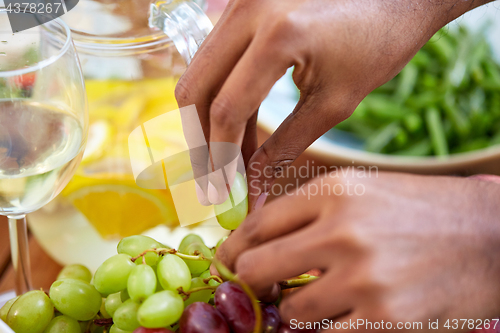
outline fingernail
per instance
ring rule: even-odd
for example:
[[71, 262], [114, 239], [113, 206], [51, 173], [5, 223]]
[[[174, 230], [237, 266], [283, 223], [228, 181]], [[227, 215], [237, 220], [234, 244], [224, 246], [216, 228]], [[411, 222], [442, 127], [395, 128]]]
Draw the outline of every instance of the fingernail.
[[196, 193], [198, 200], [202, 205], [207, 206], [211, 205], [200, 186], [196, 181], [195, 183], [195, 187]]
[[214, 185], [210, 182], [208, 184], [208, 200], [213, 204], [219, 204], [219, 195], [217, 190]]
[[260, 194], [254, 206], [254, 209], [252, 210], [257, 210], [261, 209], [264, 205], [267, 199], [269, 193], [265, 192], [261, 194]]

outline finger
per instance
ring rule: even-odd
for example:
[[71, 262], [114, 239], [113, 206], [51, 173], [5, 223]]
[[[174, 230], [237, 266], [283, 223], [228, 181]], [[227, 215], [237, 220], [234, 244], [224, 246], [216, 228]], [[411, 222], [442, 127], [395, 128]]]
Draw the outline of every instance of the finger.
[[[212, 31], [201, 45], [190, 64], [178, 82], [176, 89], [176, 98], [180, 107], [182, 107], [194, 104], [198, 107], [198, 111], [206, 116], [206, 120], [208, 120], [208, 109], [214, 97], [245, 51], [253, 38], [254, 32], [251, 25], [248, 21], [248, 13], [234, 10], [234, 0], [226, 8], [223, 14]], [[231, 48], [226, 46], [231, 44]]]
[[257, 136], [257, 122], [258, 114], [257, 109], [252, 116], [248, 121], [246, 126], [245, 133], [241, 149], [245, 167], [248, 166], [251, 158], [257, 149], [258, 145]]
[[274, 182], [277, 173], [290, 166], [300, 154], [316, 140], [338, 123], [343, 120], [354, 106], [344, 103], [345, 97], [337, 97], [332, 91], [331, 95], [317, 93], [303, 97], [294, 110], [263, 145], [253, 155], [249, 163], [248, 180], [253, 186], [249, 186], [249, 206], [254, 209], [259, 198], [264, 193], [268, 193]]
[[[257, 122], [258, 112], [256, 111], [252, 117], [248, 120], [245, 132], [245, 136], [243, 140], [242, 147], [243, 166], [241, 169], [240, 173], [245, 173], [246, 180], [248, 181], [248, 177], [246, 175], [248, 168], [252, 166], [249, 163], [251, 157], [255, 152], [258, 146], [257, 135]], [[264, 199], [261, 206], [262, 207], [265, 201]], [[247, 187], [248, 190], [248, 184]]]
[[[180, 108], [195, 105], [197, 110], [199, 125], [207, 143], [210, 131], [209, 110], [213, 98], [249, 44], [253, 33], [250, 29], [241, 29], [240, 25], [244, 25], [244, 21], [239, 14], [230, 15], [232, 4], [230, 4], [214, 29], [201, 46], [188, 68], [177, 84], [176, 91], [176, 98]], [[190, 149], [190, 157], [196, 183], [196, 191], [198, 199], [203, 205], [211, 205], [208, 196], [208, 180], [207, 176], [209, 172], [209, 151], [200, 148], [194, 151]], [[188, 139], [188, 147], [192, 148]], [[225, 45], [231, 45], [230, 49]]]
[[307, 201], [307, 195], [300, 193], [281, 197], [259, 210], [249, 214], [245, 221], [239, 226], [217, 250], [217, 256], [228, 268], [233, 269], [236, 258], [244, 251], [278, 237], [285, 235], [303, 227], [308, 224], [316, 218], [320, 212], [321, 208], [321, 200], [315, 200]]
[[318, 240], [322, 238], [324, 231], [313, 226], [309, 226], [283, 237], [268, 242], [244, 252], [239, 256], [236, 262], [236, 272], [241, 279], [246, 282], [259, 297], [265, 296], [272, 290], [274, 283], [302, 274], [314, 268], [325, 268], [328, 263], [328, 257], [326, 263], [324, 256], [320, 253], [323, 251], [319, 246]]
[[210, 205], [207, 194], [208, 190], [208, 178], [209, 156], [209, 151], [198, 113], [194, 105], [190, 105], [179, 109], [185, 139], [189, 149], [190, 159], [193, 171], [195, 182], [197, 198], [201, 204], [206, 206]]
[[238, 167], [244, 170], [244, 163], [241, 154], [241, 149], [239, 145], [229, 142], [212, 142], [210, 145], [210, 152], [213, 171], [209, 174], [208, 195], [209, 201], [214, 204], [220, 204], [225, 202], [229, 196], [229, 192], [232, 187]]
[[337, 318], [343, 316], [352, 311], [354, 307], [352, 295], [343, 280], [333, 273], [327, 272], [325, 275], [297, 291], [292, 293], [281, 302], [280, 307], [280, 312], [284, 321], [289, 322], [294, 319], [300, 322], [312, 322], [330, 318]]
[[[276, 81], [285, 74], [287, 68], [293, 64], [292, 59], [283, 54], [275, 53], [264, 38], [257, 35], [224, 83], [212, 104], [210, 110], [210, 143], [217, 142], [230, 142], [241, 146], [244, 138], [247, 124]], [[222, 204], [227, 198], [224, 180], [218, 174], [214, 174], [214, 179], [209, 180], [213, 187], [209, 186], [209, 190], [222, 192], [208, 197], [218, 198], [217, 202], [210, 201], [214, 204]], [[220, 164], [215, 160], [213, 164]]]

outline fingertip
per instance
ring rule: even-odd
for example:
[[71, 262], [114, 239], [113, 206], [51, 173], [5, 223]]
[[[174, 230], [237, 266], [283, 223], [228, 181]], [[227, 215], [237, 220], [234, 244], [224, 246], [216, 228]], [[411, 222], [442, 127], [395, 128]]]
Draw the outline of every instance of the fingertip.
[[195, 187], [197, 198], [200, 204], [204, 206], [210, 206], [211, 204], [200, 186], [196, 181], [195, 183]]
[[211, 202], [209, 203], [215, 204], [213, 205], [219, 204], [219, 195], [217, 190], [214, 185], [210, 182], [208, 184], [208, 200]]
[[263, 193], [261, 193], [257, 199], [253, 207], [252, 211], [255, 211], [261, 209], [264, 205], [268, 197], [269, 193], [265, 192]]
[[[218, 188], [211, 183], [213, 182], [209, 182], [208, 185], [208, 199], [212, 205], [218, 205], [222, 204], [226, 201], [229, 196], [229, 195], [226, 189], [222, 188]], [[224, 186], [225, 188], [225, 183]]]
[[259, 300], [260, 300], [265, 303], [273, 303], [277, 301], [280, 295], [281, 291], [281, 290], [280, 286], [276, 283], [269, 288], [269, 289], [261, 291], [259, 294]]

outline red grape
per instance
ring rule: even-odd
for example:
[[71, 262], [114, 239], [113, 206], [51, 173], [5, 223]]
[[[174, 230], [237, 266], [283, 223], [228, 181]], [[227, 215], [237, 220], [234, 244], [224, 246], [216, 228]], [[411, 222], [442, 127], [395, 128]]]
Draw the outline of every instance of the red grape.
[[132, 333], [173, 333], [172, 331], [164, 328], [148, 328], [140, 327], [133, 331], [135, 332]]
[[267, 304], [261, 303], [262, 315], [262, 321], [263, 333], [277, 333], [281, 322], [281, 317], [280, 317], [278, 308], [273, 304]]
[[220, 313], [220, 312], [207, 303], [199, 302], [195, 302], [188, 306], [184, 311], [180, 321], [180, 333], [230, 333], [229, 328], [224, 318]]
[[224, 317], [234, 333], [252, 333], [255, 325], [255, 315], [253, 309], [251, 300], [239, 285], [233, 282], [223, 282], [217, 289], [215, 293], [214, 299], [216, 307]]

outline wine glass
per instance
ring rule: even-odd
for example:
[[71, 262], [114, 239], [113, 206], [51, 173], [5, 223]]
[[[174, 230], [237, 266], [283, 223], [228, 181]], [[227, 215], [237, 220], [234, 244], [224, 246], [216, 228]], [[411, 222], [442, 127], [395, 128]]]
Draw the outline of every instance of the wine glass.
[[25, 215], [38, 209], [53, 199], [66, 185], [75, 171], [82, 157], [86, 142], [88, 122], [86, 98], [83, 76], [68, 26], [59, 18], [20, 32], [12, 33], [5, 7], [0, 7], [0, 215], [8, 216], [12, 261], [16, 277], [16, 291], [18, 295], [31, 289], [31, 279]]

